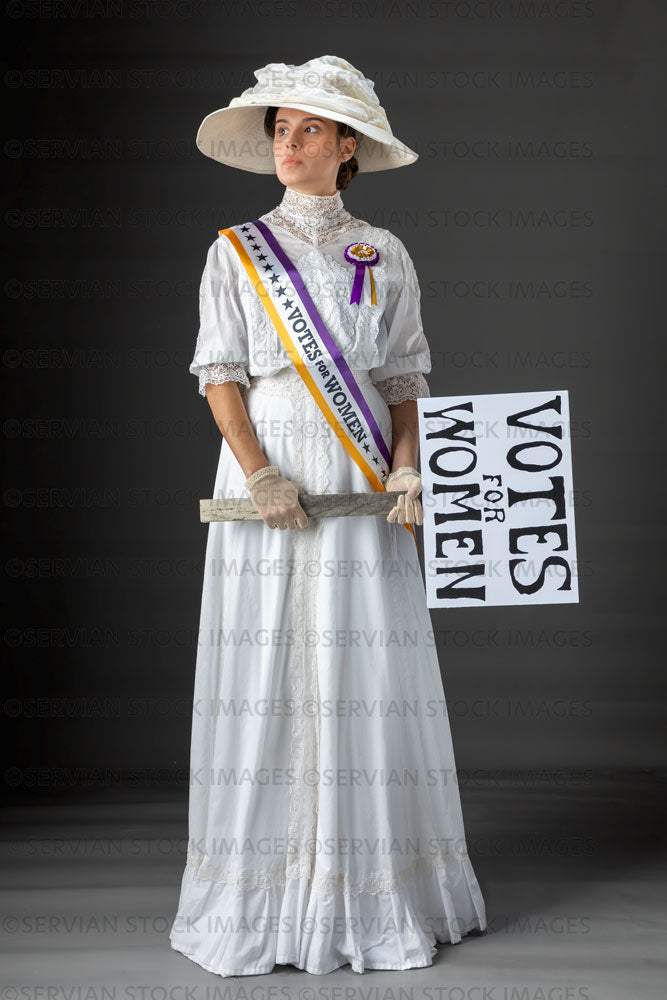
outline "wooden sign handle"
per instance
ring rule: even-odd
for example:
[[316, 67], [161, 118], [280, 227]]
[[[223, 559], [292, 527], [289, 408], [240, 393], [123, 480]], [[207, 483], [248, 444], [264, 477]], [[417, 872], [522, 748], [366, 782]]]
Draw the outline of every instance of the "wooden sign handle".
[[[315, 495], [311, 494], [299, 494], [299, 502], [308, 517], [327, 517], [387, 514], [396, 504], [399, 492], [378, 491], [371, 493], [347, 493]], [[249, 498], [231, 498], [227, 499], [200, 499], [200, 522], [262, 520], [261, 515]]]

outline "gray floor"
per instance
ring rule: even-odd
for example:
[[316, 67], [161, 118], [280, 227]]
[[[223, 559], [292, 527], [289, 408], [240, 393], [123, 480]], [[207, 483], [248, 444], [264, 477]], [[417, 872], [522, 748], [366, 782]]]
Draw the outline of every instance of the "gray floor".
[[169, 947], [168, 933], [176, 906], [187, 835], [187, 789], [89, 790], [78, 797], [46, 793], [32, 804], [3, 809], [2, 999], [90, 1000], [191, 1000], [235, 997], [346, 1000], [406, 996], [445, 1000], [627, 1000], [665, 997], [666, 941], [665, 776], [642, 772], [574, 777], [568, 773], [460, 776], [469, 850], [486, 900], [489, 927], [486, 935], [465, 937], [458, 945], [440, 945], [431, 968], [401, 972], [369, 971], [360, 977], [347, 966], [327, 976], [312, 976], [291, 966], [279, 966], [268, 976], [223, 978], [208, 973]]

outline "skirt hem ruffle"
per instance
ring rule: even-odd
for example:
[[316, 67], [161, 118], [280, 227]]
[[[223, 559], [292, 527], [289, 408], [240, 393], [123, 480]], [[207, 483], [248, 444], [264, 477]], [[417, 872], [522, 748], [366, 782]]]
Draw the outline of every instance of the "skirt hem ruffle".
[[[276, 965], [290, 965], [314, 975], [326, 975], [348, 964], [358, 975], [367, 970], [403, 971], [431, 966], [438, 942], [458, 944], [465, 935], [486, 930], [486, 915], [481, 891], [469, 859], [464, 859], [455, 871], [439, 869], [420, 873], [413, 882], [396, 892], [322, 895], [313, 892], [308, 879], [294, 879], [279, 887], [240, 889], [236, 886], [199, 879], [186, 867], [183, 877], [179, 910], [169, 935], [171, 947], [208, 971], [224, 977], [269, 974]], [[233, 957], [242, 961], [227, 965], [225, 960]], [[228, 928], [235, 923], [244, 927]]]

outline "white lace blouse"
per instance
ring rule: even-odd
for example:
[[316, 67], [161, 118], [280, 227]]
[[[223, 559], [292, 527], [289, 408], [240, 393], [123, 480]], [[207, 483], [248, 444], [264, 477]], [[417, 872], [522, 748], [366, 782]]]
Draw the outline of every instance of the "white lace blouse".
[[[387, 405], [431, 395], [424, 374], [431, 370], [430, 353], [421, 322], [419, 285], [414, 266], [402, 242], [388, 230], [376, 227], [352, 216], [343, 205], [340, 191], [330, 196], [306, 195], [286, 187], [281, 204], [259, 218], [270, 226], [299, 271], [323, 319], [351, 368], [367, 369]], [[293, 364], [253, 288], [245, 270], [229, 240], [221, 235], [209, 248], [200, 286], [200, 323], [195, 354], [189, 371], [198, 377], [200, 394], [205, 395], [205, 385], [234, 380], [244, 393], [253, 376], [273, 374]], [[344, 259], [344, 248], [355, 240], [369, 242], [379, 250], [379, 261], [373, 268], [377, 305], [371, 304], [368, 274], [365, 278], [360, 304], [350, 304], [355, 268]]]

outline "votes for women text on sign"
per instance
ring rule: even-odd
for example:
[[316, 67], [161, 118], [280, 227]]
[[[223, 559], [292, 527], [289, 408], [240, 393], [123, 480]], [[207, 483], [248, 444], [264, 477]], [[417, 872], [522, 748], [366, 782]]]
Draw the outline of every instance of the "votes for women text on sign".
[[418, 400], [424, 520], [423, 530], [426, 586], [429, 607], [578, 603], [578, 591], [568, 393], [564, 391], [553, 391], [422, 398]]

